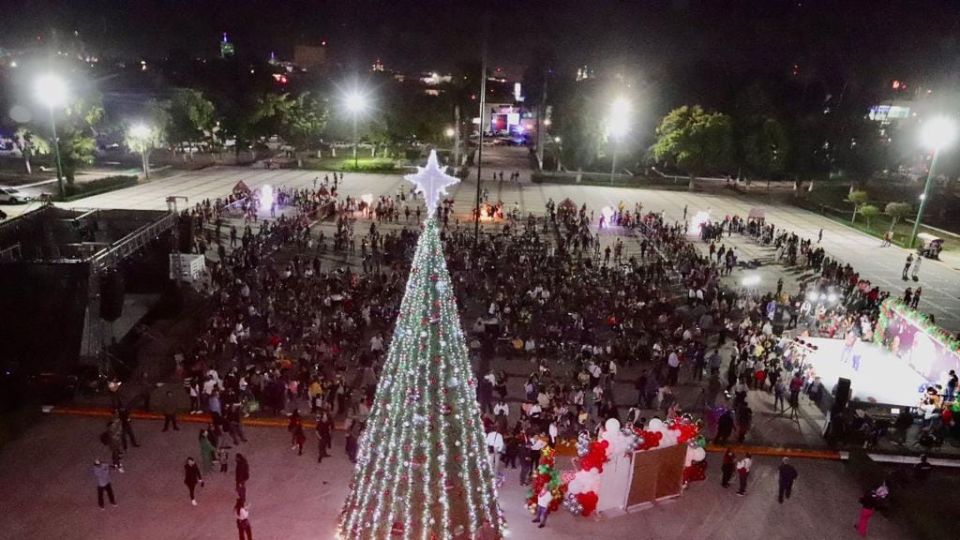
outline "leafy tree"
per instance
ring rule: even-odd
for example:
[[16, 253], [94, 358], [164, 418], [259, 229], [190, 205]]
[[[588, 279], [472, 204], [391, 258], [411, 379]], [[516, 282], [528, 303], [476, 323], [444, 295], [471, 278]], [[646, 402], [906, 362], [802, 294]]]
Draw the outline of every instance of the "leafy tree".
[[718, 171], [730, 165], [733, 144], [732, 121], [729, 116], [721, 113], [708, 112], [698, 105], [680, 107], [667, 114], [662, 120], [656, 130], [657, 141], [651, 149], [656, 160], [675, 164], [686, 171], [692, 178], [710, 171]]
[[[378, 145], [382, 145], [394, 151], [404, 148], [415, 143], [438, 144], [444, 142], [443, 131], [453, 118], [453, 103], [449, 100], [436, 96], [427, 95], [413, 87], [391, 82], [380, 87], [377, 96], [377, 110], [368, 112], [366, 119], [368, 139]], [[342, 120], [347, 123], [352, 117], [345, 115]]]
[[877, 206], [870, 204], [863, 204], [860, 208], [860, 214], [866, 219], [867, 223], [867, 227], [870, 228], [872, 219], [880, 214], [880, 210]]
[[286, 141], [298, 149], [310, 149], [315, 148], [327, 124], [328, 116], [327, 102], [321, 97], [305, 92], [298, 97], [291, 108], [285, 122], [283, 135]]
[[80, 165], [88, 165], [93, 163], [96, 146], [95, 136], [97, 127], [102, 121], [104, 112], [99, 95], [76, 99], [65, 109], [63, 118], [58, 121], [58, 141], [60, 150], [63, 173], [68, 184], [72, 185], [75, 179], [76, 172]]
[[763, 118], [758, 121], [750, 122], [746, 129], [741, 145], [745, 163], [752, 173], [766, 179], [780, 175], [784, 172], [789, 159], [790, 147], [787, 131], [780, 122], [772, 118]]
[[553, 91], [554, 107], [552, 131], [561, 137], [563, 153], [562, 162], [578, 170], [588, 167], [596, 160], [598, 150], [604, 135], [601, 123], [602, 114], [597, 110], [591, 98], [594, 93], [593, 88], [586, 82], [561, 84], [559, 80]]
[[908, 217], [913, 213], [913, 208], [911, 204], [904, 202], [890, 202], [885, 206], [884, 213], [892, 218], [890, 230], [893, 230], [901, 219]]
[[856, 217], [861, 208], [861, 206], [865, 204], [868, 199], [868, 194], [866, 191], [858, 190], [853, 190], [848, 194], [847, 201], [855, 205], [851, 222], [855, 222]]
[[258, 139], [280, 134], [287, 123], [295, 106], [295, 102], [286, 94], [279, 94], [267, 93], [259, 96], [246, 121], [244, 131], [248, 138]]
[[14, 143], [20, 151], [24, 162], [25, 172], [32, 175], [31, 158], [36, 155], [44, 155], [51, 152], [50, 144], [42, 137], [28, 127], [19, 127], [14, 134]]
[[149, 178], [149, 157], [153, 149], [162, 147], [166, 140], [166, 127], [170, 121], [170, 117], [166, 109], [156, 101], [152, 100], [146, 105], [144, 114], [145, 118], [144, 123], [148, 128], [146, 133], [136, 133], [132, 125], [127, 127], [124, 133], [125, 145], [132, 151], [141, 155], [143, 168], [145, 177]]
[[168, 141], [182, 149], [184, 144], [211, 140], [214, 132], [215, 116], [215, 109], [213, 103], [204, 97], [200, 91], [192, 89], [176, 89], [166, 107], [167, 119], [165, 130]]

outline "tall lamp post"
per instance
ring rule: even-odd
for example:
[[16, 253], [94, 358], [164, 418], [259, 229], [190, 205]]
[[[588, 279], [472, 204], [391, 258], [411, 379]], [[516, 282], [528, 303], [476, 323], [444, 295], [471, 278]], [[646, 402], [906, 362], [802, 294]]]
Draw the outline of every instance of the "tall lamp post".
[[629, 118], [632, 106], [627, 99], [620, 97], [615, 100], [611, 105], [607, 122], [607, 134], [613, 145], [612, 150], [612, 160], [610, 178], [611, 185], [614, 180], [616, 169], [617, 152], [620, 140], [629, 130]]
[[353, 156], [355, 171], [358, 167], [358, 117], [367, 107], [367, 97], [356, 90], [346, 96], [345, 104], [348, 111], [352, 114], [353, 130]]
[[916, 219], [913, 226], [908, 248], [913, 249], [916, 240], [926, 204], [929, 199], [929, 194], [940, 151], [951, 144], [956, 137], [957, 133], [956, 123], [950, 118], [942, 116], [929, 119], [921, 128], [921, 142], [927, 148], [933, 150], [933, 155], [922, 195], [920, 197], [920, 203]]
[[561, 136], [555, 136], [553, 140], [557, 147], [556, 160], [556, 171], [559, 172], [561, 171], [562, 141]]
[[130, 128], [129, 135], [134, 147], [133, 149], [141, 153], [142, 167], [145, 179], [149, 179], [149, 152], [153, 145], [152, 141], [153, 131], [150, 127], [144, 124], [136, 124]]
[[57, 173], [58, 189], [61, 196], [65, 196], [63, 169], [54, 113], [54, 108], [65, 105], [68, 95], [68, 90], [65, 81], [60, 77], [50, 72], [39, 77], [35, 82], [36, 98], [40, 103], [48, 108], [51, 125], [53, 145], [55, 150]]

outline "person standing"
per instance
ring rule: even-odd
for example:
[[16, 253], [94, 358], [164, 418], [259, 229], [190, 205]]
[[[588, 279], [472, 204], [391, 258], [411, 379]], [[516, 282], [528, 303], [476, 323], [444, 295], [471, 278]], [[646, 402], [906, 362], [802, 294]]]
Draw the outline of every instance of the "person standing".
[[306, 441], [306, 436], [303, 427], [303, 423], [299, 423], [294, 427], [293, 436], [293, 440], [294, 444], [292, 448], [297, 450], [297, 454], [298, 456], [303, 454], [303, 447]]
[[127, 450], [127, 440], [129, 437], [130, 443], [133, 447], [137, 447], [141, 446], [137, 442], [132, 427], [130, 417], [130, 412], [124, 407], [117, 408], [117, 412], [120, 421], [122, 446], [124, 450]]
[[778, 496], [778, 502], [782, 505], [784, 498], [788, 499], [791, 497], [792, 487], [798, 475], [797, 471], [790, 463], [789, 457], [784, 457], [781, 464], [778, 469], [779, 476], [778, 487], [779, 485]]
[[330, 457], [326, 450], [330, 447], [331, 427], [329, 417], [326, 411], [321, 411], [316, 418], [316, 426], [315, 431], [318, 442], [318, 463], [321, 463], [324, 457]]
[[876, 509], [883, 503], [889, 493], [888, 486], [884, 483], [877, 488], [866, 493], [859, 499], [862, 507], [859, 516], [858, 522], [855, 527], [860, 536], [866, 537], [869, 522]]
[[668, 358], [667, 365], [668, 363], [668, 377], [667, 384], [675, 387], [678, 383], [680, 362], [679, 356], [676, 350], [672, 350]]
[[715, 438], [714, 443], [718, 445], [725, 444], [729, 438], [733, 430], [734, 422], [732, 411], [728, 410], [725, 410], [718, 419], [717, 433]]
[[187, 457], [184, 467], [184, 484], [188, 487], [190, 499], [193, 506], [197, 505], [195, 494], [195, 490], [198, 482], [202, 487], [204, 483], [202, 475], [196, 461], [191, 457]]
[[545, 526], [549, 512], [549, 507], [553, 499], [553, 496], [550, 490], [549, 485], [545, 484], [538, 495], [537, 500], [537, 512], [535, 518], [531, 521], [534, 523], [539, 523], [538, 528], [543, 528]]
[[738, 443], [742, 444], [744, 442], [746, 435], [750, 428], [752, 423], [752, 411], [749, 406], [744, 403], [736, 413], [736, 421], [738, 434], [737, 439]]
[[499, 474], [500, 462], [500, 456], [503, 452], [505, 447], [503, 436], [498, 430], [495, 429], [486, 434], [486, 440], [490, 469], [495, 477]]
[[235, 484], [238, 497], [245, 500], [246, 488], [246, 484], [250, 477], [249, 464], [244, 455], [237, 453], [235, 456]]
[[107, 426], [107, 431], [103, 434], [106, 438], [105, 444], [107, 444], [111, 450], [112, 466], [123, 474], [124, 468], [121, 459], [123, 454], [122, 435], [122, 430], [120, 418], [115, 414]]
[[919, 255], [915, 258], [911, 270], [911, 277], [914, 282], [919, 280], [918, 276], [920, 269], [921, 264], [923, 257]]
[[823, 235], [823, 230], [824, 229], [820, 228], [818, 234], [818, 244], [821, 243]]
[[199, 443], [201, 459], [203, 466], [203, 471], [210, 473], [213, 469], [213, 464], [216, 454], [216, 449], [209, 437], [209, 433], [206, 429], [200, 430], [199, 439]]
[[249, 507], [244, 498], [241, 497], [237, 499], [235, 506], [235, 514], [238, 532], [239, 536], [239, 540], [252, 540], [252, 531], [249, 519]]
[[110, 475], [110, 466], [96, 459], [93, 466], [93, 473], [97, 482], [98, 504], [101, 510], [105, 510], [104, 503], [104, 493], [106, 493], [112, 506], [116, 507], [117, 505], [112, 487]]
[[746, 492], [746, 487], [752, 463], [751, 455], [750, 453], [746, 453], [743, 459], [737, 462], [736, 467], [738, 475], [739, 487], [737, 495], [744, 496]]
[[908, 273], [913, 263], [913, 255], [911, 252], [906, 259], [904, 265], [902, 272], [902, 280], [907, 282], [908, 278]]
[[154, 386], [149, 379], [148, 373], [144, 372], [141, 374], [140, 387], [138, 397], [141, 401], [143, 410], [146, 412], [150, 412], [150, 408], [151, 398]]
[[345, 445], [345, 449], [348, 457], [352, 463], [356, 463], [359, 439], [362, 432], [362, 423], [356, 418], [349, 419], [350, 424], [346, 438]]
[[729, 487], [729, 484], [735, 470], [736, 464], [736, 456], [731, 448], [727, 448], [724, 454], [721, 467], [722, 475], [722, 480], [721, 484], [723, 488]]
[[161, 405], [164, 416], [164, 426], [162, 430], [164, 432], [168, 431], [169, 427], [172, 425], [175, 431], [179, 430], [176, 417], [177, 408], [175, 399], [173, 395], [173, 391], [166, 391]]

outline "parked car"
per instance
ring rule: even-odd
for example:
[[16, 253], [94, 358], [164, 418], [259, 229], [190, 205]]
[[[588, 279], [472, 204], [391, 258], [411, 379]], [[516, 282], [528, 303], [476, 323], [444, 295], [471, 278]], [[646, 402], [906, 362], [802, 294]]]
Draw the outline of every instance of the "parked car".
[[34, 198], [12, 187], [0, 186], [0, 203], [23, 203], [31, 201]]

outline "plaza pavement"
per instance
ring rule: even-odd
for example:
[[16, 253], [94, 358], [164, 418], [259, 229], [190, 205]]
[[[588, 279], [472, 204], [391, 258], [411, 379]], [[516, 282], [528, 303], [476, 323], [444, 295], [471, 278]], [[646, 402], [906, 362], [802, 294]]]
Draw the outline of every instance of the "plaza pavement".
[[[109, 459], [109, 452], [97, 439], [105, 424], [100, 418], [48, 417], [0, 451], [0, 495], [5, 511], [0, 513], [0, 537], [15, 539], [181, 540], [234, 538], [232, 461], [228, 476], [215, 472], [205, 475], [206, 486], [198, 489], [198, 507], [190, 506], [183, 480], [183, 460], [188, 456], [198, 457], [197, 425], [185, 425], [177, 432], [160, 433], [160, 421], [134, 421], [134, 426], [141, 448], [132, 448], [125, 460], [126, 473], [113, 473], [113, 485], [119, 506], [98, 510], [91, 464], [94, 458]], [[858, 538], [852, 526], [858, 516], [860, 489], [842, 462], [794, 459], [799, 476], [792, 498], [781, 507], [776, 500], [776, 458], [756, 458], [746, 497], [736, 497], [733, 487], [724, 490], [719, 484], [719, 455], [710, 455], [707, 481], [692, 484], [681, 498], [649, 509], [615, 517], [575, 518], [562, 509], [550, 517], [546, 529], [537, 530], [523, 507], [525, 492], [518, 484], [517, 471], [509, 470], [500, 497], [513, 538], [670, 540], [693, 539], [837, 540]], [[248, 484], [252, 529], [257, 540], [332, 539], [337, 517], [347, 492], [352, 466], [344, 456], [342, 433], [334, 434], [333, 457], [317, 465], [315, 442], [310, 439], [303, 456], [294, 455], [286, 429], [247, 427], [248, 442], [240, 448], [251, 464], [251, 479]], [[871, 524], [870, 539], [910, 539], [899, 526], [877, 513]]]
[[[630, 210], [636, 201], [642, 203], [645, 211], [663, 212], [668, 221], [681, 221], [686, 206], [689, 218], [701, 211], [709, 211], [712, 218], [721, 219], [727, 215], [745, 216], [759, 203], [731, 195], [577, 185], [531, 184], [526, 148], [493, 147], [484, 149], [483, 187], [488, 190], [491, 203], [501, 199], [509, 211], [517, 201], [523, 213], [542, 213], [548, 198], [558, 202], [567, 198], [596, 210], [606, 206], [614, 207], [622, 200]], [[313, 179], [330, 173], [290, 169], [273, 170], [231, 167], [217, 167], [177, 174], [133, 187], [66, 203], [65, 206], [84, 208], [166, 209], [166, 198], [172, 195], [188, 197], [191, 204], [203, 199], [227, 195], [238, 180], [243, 180], [252, 190], [266, 184], [296, 188], [313, 186]], [[864, 276], [897, 296], [908, 286], [916, 287], [916, 283], [902, 281], [899, 275], [909, 251], [895, 246], [880, 249], [879, 240], [830, 219], [792, 206], [771, 202], [763, 204], [768, 222], [815, 240], [819, 230], [823, 229], [822, 245], [828, 256], [851, 264]], [[934, 315], [941, 326], [952, 331], [960, 330], [960, 272], [947, 262], [925, 259], [920, 274], [924, 291], [922, 309]], [[357, 197], [364, 195], [396, 194], [398, 189], [410, 186], [400, 175], [348, 173], [340, 189], [342, 194]], [[460, 220], [468, 220], [476, 192], [476, 171], [471, 171], [469, 178], [449, 189]], [[492, 172], [502, 170], [507, 177], [513, 171], [520, 171], [522, 180], [518, 183], [490, 181]], [[763, 258], [761, 251], [741, 243], [742, 258]]]

